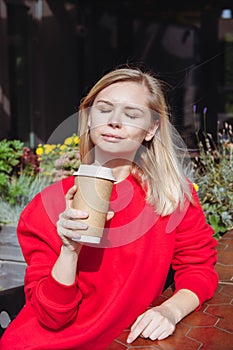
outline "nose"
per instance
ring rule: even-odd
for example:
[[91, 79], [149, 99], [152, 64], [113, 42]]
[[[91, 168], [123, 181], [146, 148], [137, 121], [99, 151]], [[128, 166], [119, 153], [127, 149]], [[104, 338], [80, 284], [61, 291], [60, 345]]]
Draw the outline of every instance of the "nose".
[[121, 112], [120, 110], [116, 108], [113, 112], [109, 118], [108, 123], [108, 125], [112, 127], [113, 128], [121, 128], [122, 124], [121, 116]]

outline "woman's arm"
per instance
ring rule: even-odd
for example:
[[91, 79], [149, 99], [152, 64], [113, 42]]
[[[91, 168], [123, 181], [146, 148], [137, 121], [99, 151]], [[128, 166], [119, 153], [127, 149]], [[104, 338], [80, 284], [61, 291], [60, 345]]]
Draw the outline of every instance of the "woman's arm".
[[66, 194], [66, 210], [59, 215], [59, 219], [57, 223], [57, 231], [63, 243], [61, 249], [60, 254], [52, 270], [52, 275], [54, 279], [61, 283], [65, 285], [71, 285], [75, 282], [76, 278], [77, 270], [77, 265], [78, 257], [82, 247], [82, 245], [76, 241], [72, 240], [72, 238], [80, 238], [79, 230], [85, 230], [87, 227], [87, 225], [81, 221], [88, 217], [88, 213], [78, 210], [72, 209], [72, 203], [74, 195], [77, 191], [77, 187], [73, 186]]
[[[80, 237], [77, 230], [86, 229], [81, 220], [88, 214], [78, 210], [71, 209], [72, 199], [76, 189], [71, 178], [64, 180], [64, 193], [60, 182], [51, 185], [40, 194], [36, 196], [23, 212], [17, 229], [19, 241], [27, 264], [25, 279], [25, 288], [26, 300], [32, 304], [36, 316], [39, 322], [48, 328], [55, 329], [62, 327], [71, 322], [76, 318], [82, 298], [82, 292], [79, 287], [79, 282], [77, 274], [77, 263], [82, 245], [71, 239]], [[106, 219], [111, 219], [114, 214], [109, 212]], [[64, 195], [67, 191], [66, 199]]]
[[182, 215], [183, 219], [179, 221], [176, 230], [176, 236], [172, 266], [175, 271], [175, 285], [176, 293], [161, 305], [151, 309], [140, 315], [133, 325], [128, 341], [130, 342], [139, 335], [156, 339], [164, 339], [175, 331], [175, 325], [184, 317], [191, 312], [202, 305], [204, 301], [212, 297], [218, 282], [218, 277], [214, 267], [217, 257], [216, 248], [216, 241], [213, 237], [213, 230], [206, 222], [205, 217], [197, 197], [196, 191], [193, 191], [193, 198], [195, 203], [188, 206], [186, 212]]
[[[56, 187], [50, 186], [49, 191], [46, 189], [46, 201], [42, 201], [42, 195], [38, 195], [28, 206], [24, 211], [21, 216], [18, 227], [18, 238], [28, 266], [26, 271], [25, 282], [26, 301], [31, 303], [39, 322], [50, 328], [56, 329], [65, 325], [75, 319], [78, 311], [78, 306], [82, 299], [82, 293], [78, 285], [78, 281], [76, 272], [77, 266], [78, 255], [81, 248], [80, 244], [71, 240], [68, 236], [79, 237], [75, 230], [80, 223], [82, 217], [88, 216], [78, 211], [71, 210], [68, 203], [75, 190], [74, 188], [68, 191], [66, 200], [61, 200]], [[61, 213], [56, 227], [48, 213], [48, 208], [53, 207]]]

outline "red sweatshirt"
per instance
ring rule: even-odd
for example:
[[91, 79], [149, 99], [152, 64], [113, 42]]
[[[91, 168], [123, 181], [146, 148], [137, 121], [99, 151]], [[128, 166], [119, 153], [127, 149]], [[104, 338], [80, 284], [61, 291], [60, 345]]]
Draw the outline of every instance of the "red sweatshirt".
[[138, 183], [131, 174], [126, 180], [114, 186], [110, 205], [116, 214], [106, 227], [102, 246], [83, 246], [79, 257], [76, 283], [70, 286], [61, 285], [51, 276], [51, 270], [60, 253], [61, 241], [56, 231], [56, 223], [59, 213], [65, 209], [64, 195], [73, 184], [73, 176], [50, 186], [37, 195], [22, 213], [18, 228], [19, 241], [28, 265], [25, 278], [26, 305], [5, 332], [1, 340], [0, 350], [59, 350], [103, 350], [151, 304], [154, 298], [160, 295], [163, 289], [171, 262], [175, 273], [175, 283], [176, 291], [183, 288], [189, 289], [198, 295], [201, 304], [207, 299], [212, 297], [217, 285], [217, 275], [214, 269], [216, 258], [216, 242], [212, 236], [213, 232], [206, 222], [195, 191], [192, 192], [196, 205], [187, 203], [183, 212], [164, 217], [155, 216], [152, 206], [145, 203], [145, 195]]

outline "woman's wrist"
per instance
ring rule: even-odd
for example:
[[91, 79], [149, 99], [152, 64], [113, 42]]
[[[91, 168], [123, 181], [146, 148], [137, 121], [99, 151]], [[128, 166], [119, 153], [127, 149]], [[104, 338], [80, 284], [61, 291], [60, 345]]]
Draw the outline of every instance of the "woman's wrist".
[[[56, 262], [53, 267], [52, 271], [52, 275], [54, 279], [58, 281], [60, 283], [67, 285], [71, 285], [75, 282], [76, 278], [77, 269], [78, 253], [76, 250], [72, 250], [66, 246], [62, 246], [61, 249], [60, 254]], [[81, 247], [79, 250], [80, 251]]]
[[82, 247], [82, 245], [81, 244], [76, 246], [75, 249], [70, 246], [66, 246], [64, 243], [61, 247], [61, 248], [60, 254], [65, 256], [63, 257], [72, 257], [77, 258], [79, 254]]
[[176, 324], [182, 320], [183, 318], [196, 309], [199, 305], [199, 300], [197, 295], [193, 292], [187, 289], [182, 289], [178, 291], [174, 294], [174, 295], [165, 301], [162, 305], [160, 306], [170, 310], [169, 312]]

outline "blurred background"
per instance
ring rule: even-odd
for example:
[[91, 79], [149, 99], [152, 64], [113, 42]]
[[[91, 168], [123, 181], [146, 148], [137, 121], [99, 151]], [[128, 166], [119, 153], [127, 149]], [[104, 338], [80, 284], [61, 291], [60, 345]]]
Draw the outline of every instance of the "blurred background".
[[[0, 0], [0, 138], [19, 139], [33, 149], [40, 143], [45, 143], [56, 128], [70, 116], [76, 113], [80, 100], [94, 83], [106, 72], [125, 63], [153, 70], [166, 84], [166, 96], [173, 114], [173, 122], [190, 148], [195, 148], [195, 139], [194, 132], [197, 127], [203, 128], [203, 111], [207, 106], [206, 119], [206, 130], [215, 135], [218, 122], [221, 128], [226, 120], [232, 124], [233, 116], [233, 0], [68, 0]], [[194, 124], [194, 110], [200, 126]], [[76, 128], [76, 117], [74, 124], [71, 128]]]

